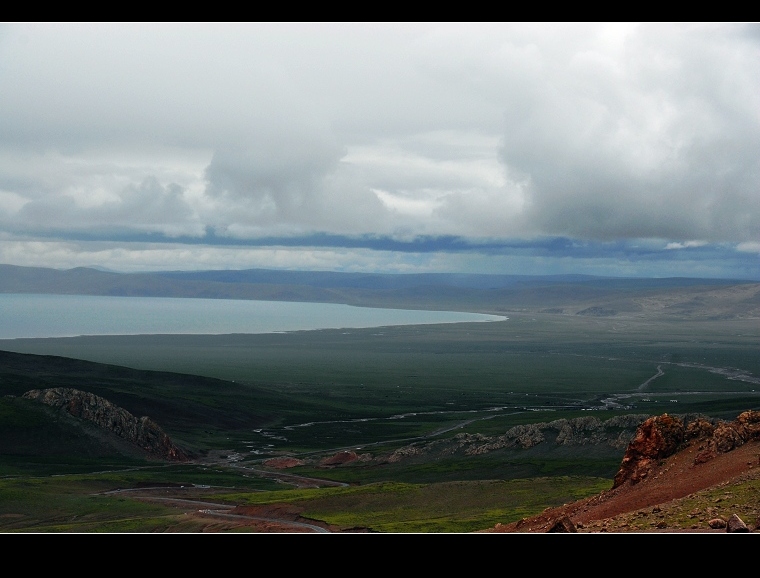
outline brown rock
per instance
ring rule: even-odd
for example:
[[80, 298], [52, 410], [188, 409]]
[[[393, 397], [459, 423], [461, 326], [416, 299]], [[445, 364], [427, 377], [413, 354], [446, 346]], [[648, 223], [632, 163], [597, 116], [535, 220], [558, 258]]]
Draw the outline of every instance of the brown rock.
[[736, 421], [745, 428], [751, 439], [760, 439], [760, 411], [754, 411], [750, 410], [742, 413], [738, 416]]
[[748, 433], [744, 427], [738, 422], [722, 423], [717, 426], [714, 431], [712, 444], [717, 452], [725, 453], [744, 444], [749, 437]]
[[302, 460], [290, 457], [281, 457], [279, 458], [272, 458], [264, 461], [263, 464], [264, 466], [273, 468], [278, 469], [285, 469], [302, 465], [306, 462]]
[[547, 533], [576, 533], [577, 529], [575, 525], [572, 521], [568, 516], [563, 516], [557, 520], [551, 525], [547, 531]]
[[726, 531], [729, 533], [745, 533], [749, 532], [749, 529], [745, 523], [741, 519], [737, 514], [732, 514], [728, 521], [726, 525]]
[[685, 428], [683, 422], [678, 418], [664, 414], [660, 416], [650, 418], [640, 425], [633, 439], [629, 444], [619, 470], [614, 479], [613, 489], [618, 487], [627, 481], [634, 484], [647, 476], [654, 462], [674, 454], [685, 438]]
[[694, 460], [694, 464], [696, 465], [708, 462], [716, 456], [717, 452], [710, 450], [705, 450], [698, 453]]
[[[726, 452], [718, 452], [712, 433], [708, 438], [698, 434], [678, 446], [672, 455], [664, 456], [668, 443], [656, 443], [658, 438], [665, 438], [669, 428], [658, 429], [658, 418], [651, 418], [642, 423], [626, 453], [626, 463], [619, 469], [624, 473], [634, 473], [642, 483], [625, 483], [580, 501], [545, 510], [541, 514], [499, 527], [498, 532], [545, 532], [565, 515], [573, 520], [578, 532], [625, 532], [648, 525], [648, 531], [659, 532], [678, 531], [711, 532], [728, 529], [727, 520], [719, 516], [721, 510], [728, 507], [752, 515], [754, 523], [745, 531], [746, 524], [737, 518], [732, 521], [733, 532], [760, 532], [760, 517], [757, 513], [756, 502], [749, 498], [749, 504], [729, 490], [729, 484], [760, 479], [760, 468], [756, 466], [760, 452], [760, 439], [750, 439]], [[692, 520], [689, 530], [685, 530], [683, 521], [661, 504], [670, 504], [684, 498], [695, 499], [703, 489], [725, 487], [724, 493], [712, 500], [721, 507], [707, 505], [707, 497], [702, 497], [699, 507], [691, 509], [689, 516]], [[753, 431], [758, 412], [746, 412], [732, 422], [709, 420], [711, 424], [723, 425], [728, 437]], [[691, 427], [692, 432], [701, 430], [708, 434], [709, 428], [700, 425]], [[675, 441], [679, 440], [677, 434], [670, 437]], [[641, 469], [641, 463], [649, 465]]]
[[351, 451], [343, 451], [331, 456], [323, 459], [320, 463], [320, 465], [325, 466], [333, 466], [340, 465], [352, 462], [357, 460], [358, 456], [355, 452]]
[[704, 418], [697, 418], [687, 424], [686, 428], [685, 437], [688, 440], [699, 438], [711, 438], [716, 427]]

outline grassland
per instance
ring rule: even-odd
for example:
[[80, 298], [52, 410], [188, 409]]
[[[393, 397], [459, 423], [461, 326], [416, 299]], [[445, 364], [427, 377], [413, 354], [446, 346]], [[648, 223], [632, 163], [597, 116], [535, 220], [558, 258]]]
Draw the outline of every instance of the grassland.
[[[386, 462], [374, 459], [326, 469], [313, 460], [346, 449], [377, 457], [416, 441], [447, 439], [459, 433], [498, 435], [517, 425], [592, 415], [601, 419], [624, 413], [696, 413], [727, 419], [760, 406], [760, 330], [755, 319], [604, 318], [514, 311], [502, 322], [316, 331], [266, 335], [175, 336], [123, 336], [1, 341], [0, 350], [68, 358], [5, 358], [0, 373], [0, 393], [16, 396], [33, 387], [74, 386], [108, 398], [136, 415], [151, 415], [176, 442], [207, 461], [189, 465], [160, 466], [111, 446], [98, 445], [88, 433], [19, 398], [0, 398], [0, 531], [111, 531], [198, 530], [183, 519], [177, 507], [138, 501], [127, 494], [109, 495], [101, 492], [153, 482], [184, 483], [224, 488], [218, 499], [247, 505], [278, 501], [299, 504], [305, 516], [343, 527], [363, 526], [379, 531], [468, 531], [510, 521], [550, 506], [608, 488], [623, 452], [608, 447], [505, 449], [482, 455]], [[302, 490], [260, 475], [264, 460], [278, 455], [312, 460], [287, 472], [345, 483], [349, 487]]]
[[304, 517], [321, 520], [338, 527], [362, 527], [378, 532], [465, 532], [476, 531], [506, 520], [513, 521], [541, 511], [549, 503], [555, 505], [589, 496], [609, 487], [605, 479], [552, 477], [527, 480], [489, 480], [474, 482], [459, 481], [443, 483], [417, 484], [386, 482], [357, 487], [298, 490], [279, 492], [228, 494], [223, 496], [225, 500], [244, 506], [287, 502], [303, 508], [302, 513]]

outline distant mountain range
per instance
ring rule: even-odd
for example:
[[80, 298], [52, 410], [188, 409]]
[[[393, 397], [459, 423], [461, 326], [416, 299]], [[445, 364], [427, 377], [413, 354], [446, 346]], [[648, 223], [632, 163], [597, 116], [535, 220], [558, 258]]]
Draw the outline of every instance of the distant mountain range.
[[604, 316], [643, 313], [654, 309], [663, 314], [716, 317], [756, 317], [760, 311], [760, 283], [750, 281], [688, 278], [613, 278], [578, 275], [527, 276], [517, 275], [453, 274], [388, 274], [269, 270], [265, 269], [195, 271], [173, 271], [146, 273], [119, 273], [83, 267], [65, 270], [7, 265], [0, 265], [0, 293], [30, 293], [266, 300], [340, 303], [359, 306], [497, 312], [519, 310], [542, 311], [547, 313]]

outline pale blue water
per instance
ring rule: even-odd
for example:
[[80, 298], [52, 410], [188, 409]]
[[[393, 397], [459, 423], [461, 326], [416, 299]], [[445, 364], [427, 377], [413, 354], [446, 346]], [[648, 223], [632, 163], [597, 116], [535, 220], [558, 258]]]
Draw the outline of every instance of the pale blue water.
[[506, 317], [474, 313], [365, 308], [334, 304], [214, 299], [17, 294], [0, 294], [0, 339], [79, 336], [84, 335], [191, 334], [268, 333], [302, 330], [380, 327], [384, 326], [468, 322], [499, 321]]

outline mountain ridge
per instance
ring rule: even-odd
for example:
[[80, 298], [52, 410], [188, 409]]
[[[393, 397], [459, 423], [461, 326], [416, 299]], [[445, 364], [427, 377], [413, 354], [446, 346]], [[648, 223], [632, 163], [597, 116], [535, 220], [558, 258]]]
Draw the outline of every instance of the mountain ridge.
[[383, 274], [253, 269], [229, 271], [171, 271], [148, 273], [116, 273], [81, 267], [65, 270], [0, 264], [0, 293], [42, 293], [121, 296], [137, 296], [318, 302], [382, 308], [453, 310], [500, 314], [509, 311], [532, 311], [552, 314], [605, 316], [658, 315], [719, 319], [743, 317], [760, 318], [760, 283], [746, 280], [682, 278], [617, 278], [568, 275], [535, 276], [456, 274]]

